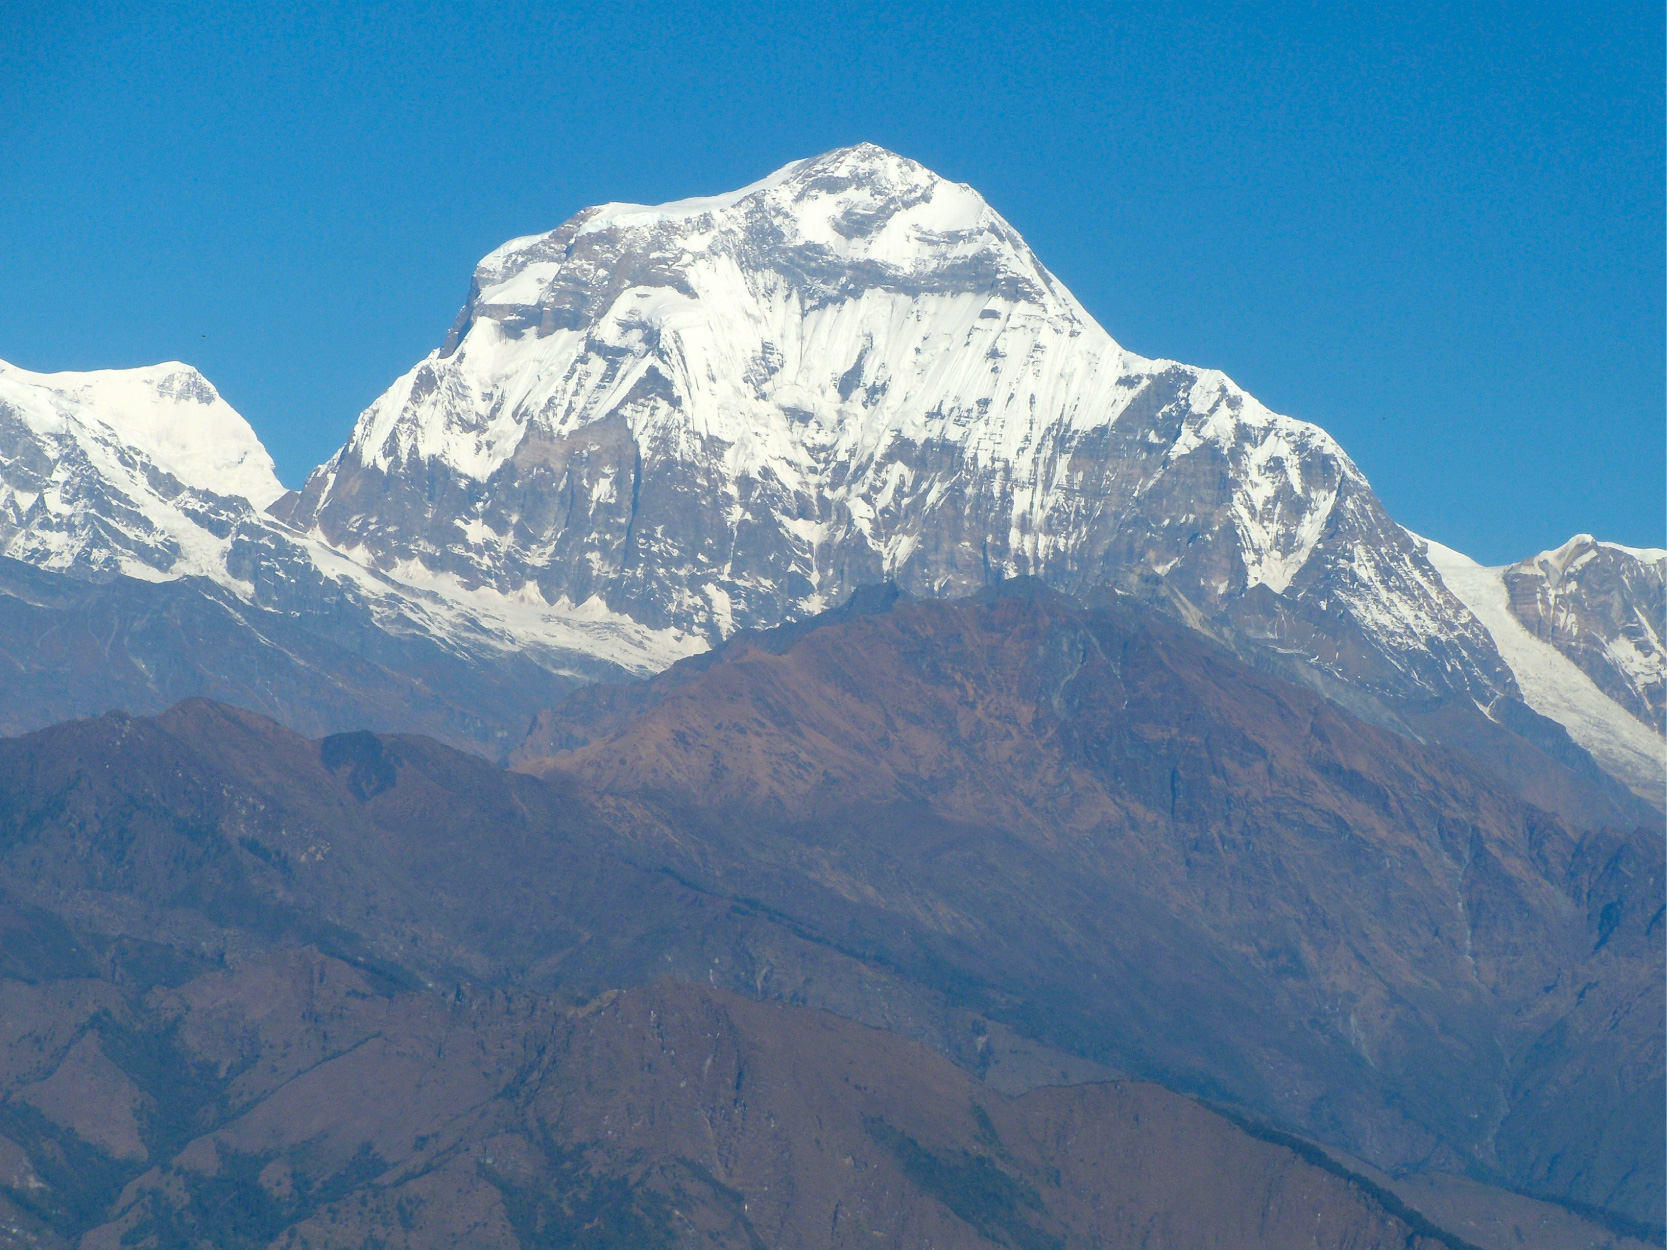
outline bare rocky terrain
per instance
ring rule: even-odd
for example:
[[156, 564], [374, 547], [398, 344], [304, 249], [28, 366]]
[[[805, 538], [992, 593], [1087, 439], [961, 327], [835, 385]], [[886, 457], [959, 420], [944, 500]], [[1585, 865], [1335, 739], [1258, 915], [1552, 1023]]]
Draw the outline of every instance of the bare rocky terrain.
[[80, 1007], [82, 1037], [44, 1082], [12, 1050], [5, 1128], [31, 1151], [13, 1166], [11, 1220], [36, 1231], [37, 1245], [63, 1244], [80, 1202], [99, 1219], [79, 1245], [342, 1246], [866, 1246], [875, 1244], [1048, 1247], [1082, 1244], [1193, 1244], [1441, 1247], [1441, 1235], [1391, 1195], [1156, 1086], [1125, 1082], [1050, 1088], [1007, 1098], [922, 1046], [824, 1014], [663, 979], [574, 1008], [528, 993], [392, 994], [358, 969], [309, 951], [287, 951], [149, 993], [141, 1002], [103, 985], [103, 1003], [43, 1004], [23, 986], [9, 986], [12, 1008], [57, 1021]]
[[653, 683], [587, 689], [543, 722], [517, 773], [422, 738], [355, 733], [309, 740], [252, 714], [198, 700], [151, 719], [111, 714], [0, 742], [0, 878], [5, 922], [0, 1128], [7, 1234], [16, 1245], [844, 1245], [1293, 1245], [1382, 1246], [1617, 1246], [1658, 1236], [1661, 1058], [1661, 848], [1645, 831], [1578, 829], [1502, 793], [1479, 770], [1352, 719], [1312, 692], [1256, 672], [1152, 611], [1116, 599], [1087, 610], [1031, 584], [955, 604], [880, 596], [805, 626], [744, 638]]

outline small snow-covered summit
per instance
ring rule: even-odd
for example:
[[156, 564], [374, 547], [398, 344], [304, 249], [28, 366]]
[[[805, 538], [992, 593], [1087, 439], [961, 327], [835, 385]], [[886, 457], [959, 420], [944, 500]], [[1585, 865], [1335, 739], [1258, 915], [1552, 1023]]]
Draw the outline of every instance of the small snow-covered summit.
[[194, 368], [174, 362], [138, 369], [40, 375], [0, 362], [0, 553], [48, 569], [76, 570], [91, 576], [123, 575], [152, 580], [192, 575], [223, 577], [228, 539], [239, 521], [253, 518], [283, 492], [271, 460], [250, 426]]
[[0, 361], [0, 386], [21, 416], [48, 425], [103, 425], [121, 443], [188, 487], [242, 497], [262, 509], [284, 493], [271, 458], [248, 423], [195, 368], [175, 361], [135, 369], [40, 374]]
[[1557, 548], [1512, 565], [1501, 572], [1513, 615], [1536, 637], [1552, 645], [1591, 678], [1610, 697], [1659, 735], [1667, 730], [1667, 549], [1625, 547], [1581, 533]]
[[1667, 633], [1667, 552], [1627, 548], [1579, 535], [1560, 547], [1510, 566], [1488, 567], [1437, 543], [1427, 542], [1428, 555], [1445, 584], [1483, 624], [1515, 677], [1522, 698], [1532, 709], [1564, 726], [1572, 738], [1610, 773], [1659, 805], [1667, 775], [1667, 739], [1663, 735], [1663, 635]]

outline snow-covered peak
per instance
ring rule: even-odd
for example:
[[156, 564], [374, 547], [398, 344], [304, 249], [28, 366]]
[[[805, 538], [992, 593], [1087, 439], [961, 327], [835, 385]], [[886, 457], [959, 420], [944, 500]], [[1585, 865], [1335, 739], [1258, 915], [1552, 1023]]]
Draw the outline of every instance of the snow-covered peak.
[[587, 208], [557, 230], [509, 241], [482, 260], [483, 267], [500, 267], [512, 256], [558, 234], [581, 236], [611, 229], [643, 229], [672, 224], [700, 229], [726, 216], [737, 219], [762, 211], [802, 221], [800, 236], [820, 236], [832, 246], [847, 250], [853, 241], [871, 238], [875, 227], [887, 225], [896, 214], [924, 204], [931, 207], [907, 224], [943, 232], [979, 229], [995, 216], [980, 195], [966, 185], [951, 183], [920, 164], [871, 143], [862, 143], [784, 165], [764, 178], [733, 191], [651, 205], [611, 202]]
[[1017, 236], [972, 187], [947, 181], [913, 161], [866, 142], [785, 167], [736, 201], [735, 207], [749, 216], [761, 217], [783, 232], [785, 243], [823, 248], [834, 255], [906, 268], [972, 253], [993, 244], [1015, 250], [1024, 248]]
[[0, 555], [94, 579], [119, 575], [154, 581], [198, 575], [225, 581], [227, 552], [241, 526], [259, 523], [260, 509], [282, 493], [269, 457], [248, 425], [195, 369], [174, 362], [133, 370], [39, 374], [0, 363]]
[[272, 460], [251, 426], [194, 367], [176, 362], [123, 370], [35, 373], [0, 361], [0, 400], [10, 396], [19, 413], [36, 422], [102, 426], [121, 445], [141, 455], [185, 486], [218, 494], [239, 496], [262, 509], [284, 493]]
[[[1535, 595], [1532, 583], [1553, 570], [1564, 577], [1601, 545], [1582, 534], [1563, 547], [1513, 566], [1486, 567], [1461, 553], [1424, 539], [1427, 557], [1446, 585], [1483, 624], [1514, 676], [1526, 704], [1565, 726], [1573, 739], [1611, 773], [1654, 802], [1660, 802], [1666, 746], [1659, 727], [1662, 677], [1661, 627], [1658, 595], [1616, 595], [1613, 583], [1596, 588], [1597, 595]], [[1524, 570], [1536, 570], [1540, 577], [1522, 586]], [[1619, 608], [1608, 621], [1603, 608]]]
[[[1113, 423], [1146, 378], [1188, 367], [1128, 354], [1101, 328], [977, 192], [871, 143], [795, 162], [736, 192], [657, 205], [610, 204], [584, 210], [553, 231], [510, 240], [477, 265], [470, 299], [446, 343], [365, 411], [343, 455], [385, 472], [410, 459], [431, 460], [483, 482], [538, 431], [562, 436], [606, 416], [644, 388], [669, 389], [679, 424], [729, 446], [733, 470], [799, 476], [807, 458], [873, 458], [898, 436], [918, 442], [948, 435], [978, 454], [1019, 454], [1053, 420], [1083, 431]], [[1222, 450], [1248, 437], [1266, 446], [1256, 462], [1295, 486], [1293, 448], [1306, 447], [1357, 473], [1324, 430], [1269, 412], [1216, 371], [1190, 370], [1195, 414], [1174, 444], [1172, 460], [1206, 445]], [[1307, 540], [1277, 556], [1263, 579], [1282, 590], [1317, 532], [1311, 517]]]
[[1259, 592], [1231, 633], [1267, 633], [1278, 648], [1313, 647], [1332, 670], [1381, 653], [1372, 681], [1386, 690], [1492, 689], [1510, 680], [1484, 638], [1386, 519], [1359, 470], [1321, 428], [1273, 413], [1218, 372], [1128, 353], [1099, 326], [978, 192], [867, 143], [793, 163], [736, 192], [657, 205], [608, 204], [582, 211], [551, 232], [514, 239], [483, 258], [452, 334], [363, 413], [348, 443], [281, 514], [386, 570], [417, 567], [514, 596], [533, 586], [546, 604], [600, 601], [644, 625], [713, 637], [808, 615], [883, 577], [929, 594], [963, 593], [998, 577], [1035, 573], [1072, 590], [1108, 585], [1173, 596], [1178, 612], [1196, 624]]
[[522, 321], [515, 310], [572, 307], [575, 284], [589, 288], [590, 270], [631, 279], [634, 284], [689, 286], [678, 278], [705, 262], [730, 265], [744, 274], [774, 273], [812, 302], [850, 295], [870, 287], [907, 286], [939, 290], [1005, 288], [1037, 301], [1051, 294], [1065, 312], [1080, 312], [1010, 226], [971, 188], [942, 178], [915, 162], [866, 142], [795, 162], [738, 191], [653, 205], [608, 203], [583, 210], [554, 230], [509, 241], [481, 260], [461, 331], [480, 314], [508, 325]]
[[1515, 571], [1536, 573], [1546, 578], [1554, 586], [1570, 573], [1578, 571], [1585, 564], [1607, 552], [1631, 559], [1642, 565], [1653, 565], [1667, 560], [1667, 548], [1638, 548], [1596, 539], [1593, 535], [1583, 533], [1575, 535], [1558, 547], [1539, 553], [1512, 566]]

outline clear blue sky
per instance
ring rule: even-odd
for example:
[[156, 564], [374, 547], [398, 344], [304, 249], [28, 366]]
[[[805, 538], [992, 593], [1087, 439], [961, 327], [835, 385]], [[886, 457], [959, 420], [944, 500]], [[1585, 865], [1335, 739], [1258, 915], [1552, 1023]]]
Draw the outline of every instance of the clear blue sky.
[[795, 158], [867, 138], [978, 188], [1118, 340], [1133, 350], [1221, 368], [1274, 408], [1327, 426], [1366, 470], [1398, 520], [1491, 562], [1515, 559], [1583, 530], [1637, 545], [1664, 543], [1663, 8], [1658, 2], [1369, 5], [956, 3], [952, 5], [536, 4], [9, 3], [0, 19], [0, 357], [35, 370], [129, 366], [175, 357], [198, 365], [255, 425], [291, 486], [343, 441], [358, 410], [443, 338], [478, 258], [507, 237], [547, 229], [594, 201], [654, 201], [733, 188]]

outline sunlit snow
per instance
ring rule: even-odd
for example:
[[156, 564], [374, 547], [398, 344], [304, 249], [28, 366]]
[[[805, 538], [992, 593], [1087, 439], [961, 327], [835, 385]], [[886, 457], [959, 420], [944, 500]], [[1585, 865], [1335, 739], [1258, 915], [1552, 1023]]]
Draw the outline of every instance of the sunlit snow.
[[1603, 766], [1652, 799], [1660, 800], [1664, 768], [1667, 764], [1667, 740], [1649, 730], [1601, 691], [1588, 675], [1553, 646], [1535, 637], [1510, 611], [1503, 567], [1487, 567], [1438, 543], [1426, 540], [1429, 558], [1453, 593], [1482, 621], [1515, 676], [1526, 703], [1536, 711], [1564, 725], [1575, 742], [1592, 754]]

